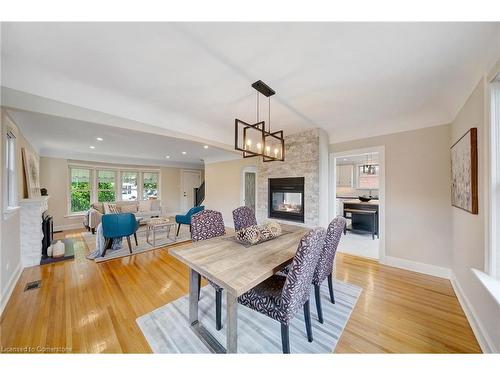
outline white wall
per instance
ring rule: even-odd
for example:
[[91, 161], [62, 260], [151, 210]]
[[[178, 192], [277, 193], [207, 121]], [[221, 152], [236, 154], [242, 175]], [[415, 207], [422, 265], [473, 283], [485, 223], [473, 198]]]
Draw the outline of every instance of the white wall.
[[256, 158], [248, 158], [229, 161], [205, 164], [205, 183], [206, 199], [204, 203], [206, 209], [216, 210], [222, 212], [226, 227], [233, 227], [232, 211], [241, 205], [241, 187], [242, 183], [241, 174], [242, 169], [247, 166], [256, 166], [257, 161]]
[[[0, 237], [0, 315], [5, 307], [22, 270], [20, 251], [20, 226], [19, 224], [20, 214], [18, 210], [8, 215], [4, 214], [4, 200], [2, 195], [0, 195], [0, 216], [0, 229], [1, 227]], [[0, 164], [2, 167], [2, 181], [0, 191], [3, 195], [4, 183], [3, 176], [4, 157], [4, 135], [8, 128], [16, 134], [16, 141], [18, 150], [17, 154], [20, 155], [20, 148], [23, 144], [22, 137], [16, 125], [6, 116], [5, 111], [1, 110], [1, 129]], [[18, 156], [17, 165], [18, 171], [22, 166], [22, 161]]]
[[386, 225], [385, 254], [390, 262], [415, 262], [430, 266], [435, 274], [447, 273], [451, 265], [450, 185], [450, 158], [449, 154], [450, 124], [433, 127], [329, 145], [332, 153], [377, 146], [385, 146], [385, 209]]
[[488, 180], [487, 154], [489, 117], [485, 115], [485, 108], [488, 108], [487, 95], [488, 86], [486, 78], [482, 78], [452, 123], [450, 145], [460, 138], [470, 127], [478, 127], [478, 154], [479, 214], [474, 215], [454, 207], [451, 210], [452, 234], [452, 267], [455, 287], [461, 295], [462, 302], [467, 305], [463, 307], [469, 314], [469, 318], [482, 347], [486, 351], [500, 352], [500, 307], [474, 274], [472, 268], [483, 271], [485, 269], [486, 235], [487, 222], [485, 217], [488, 209], [486, 196]]

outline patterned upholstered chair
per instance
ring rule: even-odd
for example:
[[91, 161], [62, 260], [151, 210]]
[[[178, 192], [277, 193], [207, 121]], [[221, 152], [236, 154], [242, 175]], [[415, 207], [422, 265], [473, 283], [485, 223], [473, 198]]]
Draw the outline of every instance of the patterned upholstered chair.
[[337, 248], [346, 224], [346, 219], [340, 216], [338, 216], [330, 223], [327, 230], [323, 247], [318, 263], [314, 273], [312, 282], [315, 290], [315, 297], [318, 316], [318, 320], [323, 324], [323, 319], [320, 294], [320, 287], [324, 280], [328, 278], [329, 291], [331, 303], [335, 303], [333, 287], [334, 270], [335, 264], [334, 262]]
[[[203, 210], [191, 216], [191, 237], [194, 242], [225, 235], [225, 227], [222, 215], [220, 212], [212, 210]], [[221, 314], [222, 304], [222, 294], [223, 288], [208, 279], [206, 280], [215, 288], [216, 294], [216, 329], [219, 330], [222, 328]], [[198, 274], [198, 288], [200, 291], [201, 281], [201, 276]]]
[[286, 276], [275, 274], [238, 298], [239, 303], [263, 314], [281, 323], [281, 333], [283, 353], [290, 353], [289, 334], [289, 326], [291, 321], [302, 307], [303, 307], [308, 341], [312, 343], [313, 339], [310, 316], [309, 299], [311, 289], [310, 287], [322, 248], [326, 231], [322, 228], [316, 228], [308, 232], [301, 240], [296, 253]]
[[234, 229], [237, 231], [257, 224], [255, 213], [250, 207], [245, 206], [241, 206], [232, 211], [232, 215], [233, 213]]

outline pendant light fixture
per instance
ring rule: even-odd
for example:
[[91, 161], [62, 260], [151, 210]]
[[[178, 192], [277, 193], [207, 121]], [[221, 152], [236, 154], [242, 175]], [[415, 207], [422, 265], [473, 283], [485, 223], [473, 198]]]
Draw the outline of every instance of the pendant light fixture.
[[[260, 80], [251, 85], [256, 91], [256, 123], [250, 124], [239, 119], [235, 119], [235, 150], [241, 151], [244, 158], [262, 156], [264, 162], [277, 161], [284, 161], [284, 154], [285, 148], [283, 130], [272, 132], [270, 123], [271, 115], [271, 98], [276, 92]], [[260, 121], [260, 101], [259, 103], [260, 93], [268, 98], [268, 119], [267, 130], [265, 121]]]
[[370, 154], [370, 162], [368, 159], [368, 154], [366, 157], [366, 162], [362, 167], [363, 174], [374, 175], [376, 174], [376, 168], [373, 162], [372, 154]]

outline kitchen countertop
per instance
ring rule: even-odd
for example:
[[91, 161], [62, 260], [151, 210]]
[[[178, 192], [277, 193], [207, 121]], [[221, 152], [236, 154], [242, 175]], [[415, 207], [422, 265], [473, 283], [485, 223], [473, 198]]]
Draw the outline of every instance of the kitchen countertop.
[[358, 199], [354, 199], [350, 200], [347, 200], [342, 203], [354, 204], [353, 203], [357, 204], [370, 205], [379, 205], [379, 203], [378, 199], [373, 199], [368, 202], [363, 202]]
[[[337, 195], [336, 198], [337, 199], [341, 199], [354, 200], [358, 200], [358, 196], [341, 196]], [[373, 199], [372, 197], [372, 200], [376, 200], [380, 199], [378, 197], [374, 197]]]

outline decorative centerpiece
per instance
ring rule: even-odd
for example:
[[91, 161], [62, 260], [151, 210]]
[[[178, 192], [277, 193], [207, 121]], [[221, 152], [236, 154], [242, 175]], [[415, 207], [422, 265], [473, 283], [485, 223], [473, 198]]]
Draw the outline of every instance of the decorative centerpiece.
[[243, 244], [251, 245], [255, 245], [272, 239], [277, 237], [281, 235], [282, 233], [281, 227], [279, 223], [275, 221], [270, 221], [260, 225], [253, 225], [249, 227], [237, 231], [235, 237], [237, 241]]

